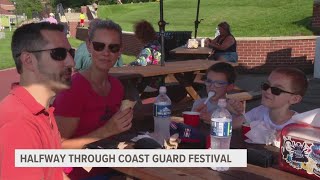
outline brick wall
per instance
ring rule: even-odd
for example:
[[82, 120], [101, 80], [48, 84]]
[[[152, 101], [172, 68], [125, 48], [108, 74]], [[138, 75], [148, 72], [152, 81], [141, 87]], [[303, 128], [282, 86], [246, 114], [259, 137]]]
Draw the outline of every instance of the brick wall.
[[315, 56], [315, 52], [316, 36], [306, 36], [304, 37], [289, 37], [249, 38], [237, 38], [238, 46], [237, 48], [239, 56], [239, 70], [243, 70], [248, 72], [268, 72], [277, 67], [288, 66], [293, 67], [297, 67], [307, 72], [313, 72], [313, 64]]
[[130, 32], [124, 32], [123, 35], [123, 40], [122, 40], [124, 48], [124, 54], [128, 55], [132, 55], [137, 56], [142, 48], [143, 46], [143, 45], [134, 35], [134, 33]]
[[[252, 72], [256, 73], [269, 72], [275, 68], [283, 66], [297, 67], [309, 73], [313, 72], [313, 66], [315, 55], [316, 36], [300, 36], [296, 37], [262, 37], [236, 38], [237, 42], [237, 49], [239, 57], [238, 65], [237, 70], [244, 72]], [[137, 55], [143, 46], [135, 37], [132, 32], [124, 32], [123, 36], [124, 54], [129, 55]], [[81, 34], [85, 35], [87, 34], [82, 32]], [[79, 39], [83, 39], [78, 37], [77, 37]]]
[[[301, 36], [299, 37], [268, 37], [262, 38], [258, 37], [242, 38], [237, 38], [237, 49], [239, 57], [238, 65], [237, 70], [243, 72], [251, 72], [256, 73], [269, 72], [275, 68], [283, 66], [297, 67], [309, 73], [313, 72], [313, 65], [315, 56], [315, 52], [316, 36]], [[143, 45], [135, 38], [133, 33], [124, 33], [123, 41], [125, 46], [124, 50], [124, 54], [134, 55], [138, 54]]]
[[[85, 32], [81, 31], [81, 30], [82, 29], [84, 28], [78, 27], [80, 22], [76, 21], [73, 21], [69, 22], [69, 24], [70, 36], [75, 38], [76, 37], [81, 40], [86, 40], [81, 38], [83, 37], [81, 36], [87, 35], [87, 29], [85, 29]], [[89, 22], [87, 21], [86, 20], [84, 24], [86, 28], [87, 26], [88, 27]], [[80, 35], [78, 36], [79, 31], [78, 33], [77, 27], [78, 28], [80, 29], [81, 32], [80, 33], [80, 34], [84, 34], [85, 35]]]
[[320, 28], [320, 1], [318, 0], [314, 0], [313, 6], [313, 10], [312, 23], [312, 27], [315, 28]]

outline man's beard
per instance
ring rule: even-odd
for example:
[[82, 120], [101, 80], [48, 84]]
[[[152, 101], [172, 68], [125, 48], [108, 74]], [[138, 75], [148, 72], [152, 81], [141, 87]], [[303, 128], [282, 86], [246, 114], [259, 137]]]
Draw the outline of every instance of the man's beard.
[[58, 92], [62, 90], [69, 89], [71, 86], [71, 78], [72, 68], [65, 68], [62, 72], [58, 73], [49, 73], [42, 70], [44, 69], [39, 68], [39, 71], [42, 76], [41, 80], [42, 78], [43, 83], [47, 84], [51, 90], [57, 93]]

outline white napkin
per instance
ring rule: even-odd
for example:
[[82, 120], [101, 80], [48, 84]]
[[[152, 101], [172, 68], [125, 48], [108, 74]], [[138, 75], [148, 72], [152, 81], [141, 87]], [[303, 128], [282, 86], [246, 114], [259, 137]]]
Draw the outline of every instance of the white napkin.
[[131, 141], [136, 142], [141, 139], [144, 138], [148, 138], [155, 139], [149, 135], [153, 135], [151, 133], [147, 132], [144, 133], [146, 134], [142, 134], [135, 137], [131, 139]]
[[302, 113], [295, 115], [292, 118], [293, 121], [297, 123], [305, 123], [315, 127], [320, 127], [320, 108], [318, 108], [313, 110], [312, 110]]
[[250, 123], [250, 128], [252, 129], [245, 134], [249, 139], [245, 140], [248, 143], [260, 144], [264, 144], [268, 145], [273, 144], [276, 139], [276, 130], [271, 128], [263, 121], [254, 121]]

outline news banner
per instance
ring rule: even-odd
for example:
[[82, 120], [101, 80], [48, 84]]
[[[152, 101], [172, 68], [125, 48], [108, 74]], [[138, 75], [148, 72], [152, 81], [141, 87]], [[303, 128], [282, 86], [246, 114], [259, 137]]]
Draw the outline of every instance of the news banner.
[[247, 149], [216, 149], [218, 150], [206, 149], [164, 150], [158, 149], [120, 149], [95, 149], [97, 150], [89, 149], [60, 150], [44, 149], [31, 150], [29, 149], [17, 149], [15, 152], [15, 166], [18, 167], [247, 167]]

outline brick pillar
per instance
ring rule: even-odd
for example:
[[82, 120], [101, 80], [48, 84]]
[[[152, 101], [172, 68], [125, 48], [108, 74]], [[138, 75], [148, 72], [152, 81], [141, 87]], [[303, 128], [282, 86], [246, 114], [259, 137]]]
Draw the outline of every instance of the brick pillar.
[[313, 7], [313, 12], [312, 23], [312, 27], [315, 28], [320, 28], [320, 0], [314, 0]]

